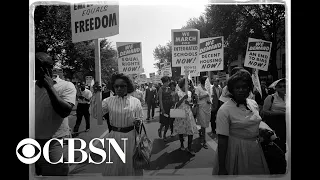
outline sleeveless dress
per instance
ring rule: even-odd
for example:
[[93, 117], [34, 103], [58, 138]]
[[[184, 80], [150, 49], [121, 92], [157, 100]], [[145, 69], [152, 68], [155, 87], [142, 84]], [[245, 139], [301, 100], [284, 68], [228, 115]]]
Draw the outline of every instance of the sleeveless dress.
[[[170, 113], [170, 109], [173, 105], [173, 98], [171, 94], [172, 94], [172, 90], [168, 87], [161, 87], [162, 91], [162, 102], [164, 110], [164, 113], [169, 115]], [[170, 121], [170, 117], [166, 117], [162, 114], [160, 114], [160, 123], [164, 125], [169, 125]]]
[[[254, 100], [247, 98], [247, 103], [249, 110], [248, 110], [241, 104], [238, 108], [235, 102], [231, 99], [230, 99], [222, 105], [218, 111], [216, 122], [217, 124], [217, 128], [216, 130], [217, 134], [228, 136], [228, 145], [225, 164], [228, 175], [248, 175], [265, 174], [269, 174], [269, 170], [261, 147], [257, 139], [259, 132], [259, 128], [261, 120], [258, 111], [258, 105]], [[214, 157], [213, 170], [212, 175], [218, 175], [219, 168], [218, 155], [218, 147]]]
[[[188, 105], [183, 102], [178, 108], [179, 109], [184, 109], [186, 112], [186, 118], [176, 118], [173, 125], [174, 127], [174, 132], [178, 134], [180, 134], [193, 135], [198, 133], [198, 131], [195, 120], [193, 116], [193, 114], [189, 105]], [[178, 95], [180, 100], [187, 94], [179, 89], [180, 90], [177, 90]], [[191, 100], [189, 96], [188, 101], [190, 101]]]

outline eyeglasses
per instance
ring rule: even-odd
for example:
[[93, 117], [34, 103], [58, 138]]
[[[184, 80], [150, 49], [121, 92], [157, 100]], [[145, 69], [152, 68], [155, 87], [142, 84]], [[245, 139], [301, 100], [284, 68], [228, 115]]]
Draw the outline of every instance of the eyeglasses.
[[234, 87], [235, 92], [236, 91], [240, 91], [241, 90], [245, 91], [249, 90], [249, 86], [240, 86], [238, 87]]
[[113, 86], [116, 90], [117, 89], [120, 87], [122, 89], [127, 87], [127, 85], [115, 85]]

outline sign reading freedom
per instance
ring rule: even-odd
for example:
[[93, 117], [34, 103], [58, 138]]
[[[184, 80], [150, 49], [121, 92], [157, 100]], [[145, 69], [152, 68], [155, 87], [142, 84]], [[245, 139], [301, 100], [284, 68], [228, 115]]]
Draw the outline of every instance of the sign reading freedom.
[[119, 7], [118, 2], [114, 1], [108, 1], [107, 3], [103, 2], [97, 2], [94, 4], [90, 3], [72, 4], [71, 7], [71, 17], [72, 39], [73, 43], [90, 40], [107, 37], [112, 36], [119, 34]]

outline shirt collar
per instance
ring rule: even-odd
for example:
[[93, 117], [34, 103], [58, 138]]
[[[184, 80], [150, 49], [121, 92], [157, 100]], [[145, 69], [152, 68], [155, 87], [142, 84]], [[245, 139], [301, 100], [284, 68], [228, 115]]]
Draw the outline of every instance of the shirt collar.
[[57, 76], [55, 79], [52, 80], [56, 83], [58, 83], [62, 81], [62, 79], [61, 79]]
[[114, 97], [117, 97], [119, 99], [129, 99], [131, 95], [129, 94], [127, 94], [127, 95], [123, 97], [123, 98], [117, 95]]

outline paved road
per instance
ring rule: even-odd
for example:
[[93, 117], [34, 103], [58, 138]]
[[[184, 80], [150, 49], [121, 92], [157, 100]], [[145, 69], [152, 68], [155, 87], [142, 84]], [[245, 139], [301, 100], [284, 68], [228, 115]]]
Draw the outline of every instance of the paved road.
[[[212, 137], [210, 133], [207, 133], [207, 139], [209, 148], [205, 149], [201, 147], [198, 134], [193, 137], [193, 147], [197, 154], [193, 157], [186, 152], [182, 152], [179, 150], [180, 143], [178, 137], [169, 138], [167, 142], [165, 142], [158, 137], [157, 130], [159, 127], [159, 108], [156, 108], [156, 113], [155, 120], [146, 123], [146, 126], [148, 137], [153, 140], [153, 146], [150, 169], [144, 171], [144, 176], [177, 175], [202, 175], [206, 174], [210, 175], [212, 170], [213, 157], [216, 150], [217, 144], [216, 138]], [[104, 164], [97, 165], [85, 163], [70, 166], [70, 175], [99, 175], [103, 170]], [[91, 139], [103, 136], [107, 133], [107, 125], [104, 121], [103, 125], [97, 125], [96, 121], [92, 119], [91, 122], [91, 131], [82, 133], [77, 137], [84, 140], [88, 143]], [[75, 116], [71, 115], [69, 118], [70, 127], [73, 128], [76, 120]], [[85, 121], [84, 118], [78, 131], [85, 130]], [[145, 106], [144, 109], [144, 117], [146, 117], [147, 111]], [[80, 156], [80, 153], [75, 153], [76, 158]], [[207, 128], [207, 132], [211, 132], [211, 127]], [[187, 137], [185, 137], [185, 146], [187, 146]], [[80, 147], [79, 143], [76, 143], [76, 148]], [[170, 129], [167, 134], [170, 135]]]

